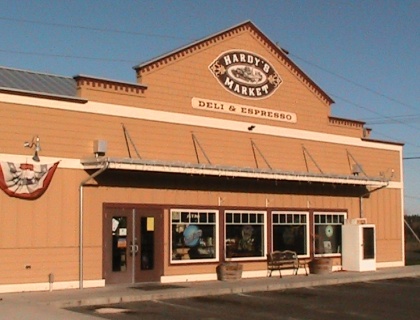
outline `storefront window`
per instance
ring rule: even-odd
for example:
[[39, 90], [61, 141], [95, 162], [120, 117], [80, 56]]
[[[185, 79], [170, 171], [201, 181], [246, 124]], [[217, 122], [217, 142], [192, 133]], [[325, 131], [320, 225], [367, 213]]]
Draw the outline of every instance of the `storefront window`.
[[175, 263], [194, 262], [217, 261], [217, 253], [217, 211], [207, 210], [195, 210], [173, 209], [171, 212], [171, 246], [172, 250], [171, 255], [171, 262]]
[[334, 255], [341, 254], [342, 242], [342, 226], [343, 225], [346, 217], [346, 213], [314, 213], [315, 242], [315, 255]]
[[309, 213], [305, 212], [272, 212], [273, 223], [273, 230], [272, 234], [273, 240], [273, 251], [280, 250], [278, 251], [289, 250], [295, 251], [298, 255], [305, 256], [309, 256], [309, 249], [308, 245], [309, 241], [308, 222], [308, 217]]
[[226, 227], [225, 238], [226, 239], [225, 246], [225, 250], [226, 258], [264, 258], [266, 245], [265, 244], [265, 228], [266, 212], [252, 212], [230, 211], [225, 211], [225, 223]]

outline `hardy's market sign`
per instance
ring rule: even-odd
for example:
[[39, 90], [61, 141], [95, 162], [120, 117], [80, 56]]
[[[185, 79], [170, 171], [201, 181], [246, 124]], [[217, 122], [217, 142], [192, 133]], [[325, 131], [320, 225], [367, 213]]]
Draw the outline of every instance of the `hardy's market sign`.
[[192, 100], [192, 106], [194, 109], [198, 109], [210, 111], [239, 115], [269, 120], [279, 121], [293, 123], [297, 123], [297, 117], [295, 113], [281, 111], [245, 105], [233, 104], [231, 103], [218, 101], [199, 98], [194, 97]]
[[245, 51], [226, 51], [210, 64], [209, 69], [223, 87], [230, 92], [241, 97], [251, 99], [263, 99], [268, 97], [274, 93], [282, 82], [282, 80], [271, 64], [263, 58], [253, 53]]

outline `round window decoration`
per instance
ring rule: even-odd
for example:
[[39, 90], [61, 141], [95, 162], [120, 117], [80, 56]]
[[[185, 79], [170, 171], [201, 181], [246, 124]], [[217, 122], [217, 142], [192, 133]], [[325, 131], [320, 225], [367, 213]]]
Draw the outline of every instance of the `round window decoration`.
[[195, 225], [190, 225], [183, 231], [184, 241], [185, 245], [189, 247], [193, 247], [197, 245], [198, 245], [200, 238], [202, 235], [202, 230], [201, 230]]
[[326, 227], [325, 232], [325, 233], [327, 237], [332, 237], [332, 236], [334, 232], [333, 227], [329, 225], [329, 226]]

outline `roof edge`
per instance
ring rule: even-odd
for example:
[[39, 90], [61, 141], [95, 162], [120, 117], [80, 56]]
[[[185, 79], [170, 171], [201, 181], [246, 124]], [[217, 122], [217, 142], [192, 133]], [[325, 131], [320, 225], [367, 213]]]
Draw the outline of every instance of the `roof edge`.
[[404, 146], [406, 144], [403, 142], [391, 141], [376, 139], [366, 138], [362, 138], [362, 141], [370, 142], [375, 143], [380, 143], [394, 145], [400, 146]]
[[329, 119], [337, 120], [346, 121], [357, 123], [363, 125], [367, 124], [366, 123], [366, 122], [359, 120], [352, 119], [348, 118], [333, 116], [329, 116]]
[[36, 97], [48, 99], [52, 99], [62, 101], [67, 101], [71, 102], [82, 103], [83, 104], [88, 102], [88, 100], [82, 98], [70, 96], [60, 95], [49, 93], [30, 91], [17, 89], [0, 87], [0, 93], [14, 94], [31, 97]]
[[156, 57], [145, 61], [139, 64], [132, 67], [134, 70], [138, 70], [144, 67], [154, 63], [166, 57], [174, 54], [178, 52], [186, 50], [191, 47], [193, 47], [203, 42], [210, 40], [210, 39], [219, 35], [240, 27], [249, 23], [252, 24], [251, 20], [247, 20], [243, 22], [228, 28], [220, 31], [216, 33], [205, 37], [198, 40], [194, 41], [170, 51], [160, 55]]
[[52, 76], [50, 77], [69, 79], [67, 80], [72, 80], [73, 78], [69, 76], [58, 75], [56, 74], [45, 72], [40, 72], [32, 70], [16, 68], [8, 67], [4, 66], [0, 66], [0, 69], [4, 69], [12, 71], [23, 72], [37, 75]]
[[139, 88], [143, 89], [147, 89], [148, 87], [147, 85], [141, 84], [134, 82], [130, 82], [115, 80], [107, 78], [104, 78], [86, 75], [80, 74], [75, 76], [72, 78], [76, 81], [81, 80], [92, 80], [96, 81], [109, 83], [127, 86]]

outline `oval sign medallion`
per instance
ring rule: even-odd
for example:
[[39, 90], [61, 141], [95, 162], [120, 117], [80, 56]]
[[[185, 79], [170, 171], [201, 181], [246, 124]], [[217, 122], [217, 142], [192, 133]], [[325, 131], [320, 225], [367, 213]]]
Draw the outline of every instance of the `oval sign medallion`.
[[271, 64], [263, 58], [253, 53], [245, 51], [228, 51], [224, 52], [220, 55], [210, 64], [209, 69], [223, 87], [230, 92], [241, 97], [251, 99], [263, 99], [268, 97], [275, 92], [282, 82], [282, 80]]

